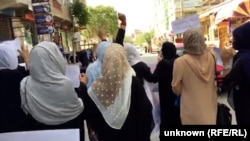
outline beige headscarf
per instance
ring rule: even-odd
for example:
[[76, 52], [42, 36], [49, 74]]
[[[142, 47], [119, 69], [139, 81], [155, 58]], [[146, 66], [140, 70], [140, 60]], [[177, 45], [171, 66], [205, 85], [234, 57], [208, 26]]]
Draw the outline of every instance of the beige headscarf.
[[207, 50], [204, 37], [202, 30], [199, 28], [193, 28], [188, 30], [184, 33], [183, 37], [184, 47], [184, 49], [185, 53], [192, 54], [200, 55], [204, 53], [205, 51], [206, 50]]
[[124, 49], [121, 45], [112, 43], [110, 47], [105, 50], [102, 67], [101, 73], [102, 71], [102, 76], [95, 81], [92, 86], [88, 91], [90, 96], [97, 106], [101, 112], [105, 120], [111, 127], [116, 129], [120, 129], [125, 121], [130, 107], [130, 101], [131, 91], [132, 77], [135, 73], [129, 64], [126, 57], [126, 53]]

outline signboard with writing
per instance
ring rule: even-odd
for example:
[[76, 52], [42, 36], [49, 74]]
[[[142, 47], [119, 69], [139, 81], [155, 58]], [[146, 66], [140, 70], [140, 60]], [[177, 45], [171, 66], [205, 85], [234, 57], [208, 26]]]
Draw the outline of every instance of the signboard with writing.
[[52, 34], [54, 31], [55, 30], [53, 26], [52, 26], [40, 25], [42, 26], [37, 26], [37, 33], [38, 35], [45, 34]]
[[193, 15], [192, 15], [182, 19], [177, 20], [172, 22], [172, 25], [173, 33], [176, 34], [182, 33], [191, 28], [200, 27], [199, 15], [197, 14]]
[[45, 4], [41, 5], [33, 6], [33, 10], [34, 14], [40, 14], [47, 13], [51, 12], [51, 8], [49, 4]]
[[40, 3], [45, 2], [49, 2], [49, 0], [33, 0], [30, 2], [35, 3]]
[[51, 24], [53, 21], [53, 16], [50, 14], [47, 14], [43, 15], [35, 15], [35, 23], [38, 24]]

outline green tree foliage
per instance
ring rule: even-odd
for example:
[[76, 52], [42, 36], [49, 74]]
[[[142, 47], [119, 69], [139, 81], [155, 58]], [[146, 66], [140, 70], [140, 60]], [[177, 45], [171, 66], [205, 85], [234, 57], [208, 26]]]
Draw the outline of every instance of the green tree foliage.
[[79, 26], [86, 26], [86, 25], [88, 22], [88, 13], [86, 5], [82, 3], [78, 0], [76, 0], [72, 5], [72, 14], [77, 18], [77, 22]]
[[100, 29], [103, 29], [107, 35], [107, 36], [111, 37], [115, 37], [118, 29], [118, 21], [117, 14], [114, 8], [109, 6], [98, 6], [94, 7], [90, 7], [88, 8], [89, 12], [89, 22], [87, 25], [87, 27], [91, 34], [90, 36], [92, 37], [96, 37]]
[[151, 45], [151, 40], [154, 36], [154, 34], [153, 30], [149, 32], [144, 32], [144, 33], [137, 36], [136, 39], [135, 44], [139, 46], [145, 44], [143, 43], [148, 43], [146, 44]]
[[124, 43], [129, 43], [133, 44], [133, 38], [130, 36], [125, 36], [124, 41]]
[[135, 44], [136, 46], [140, 46], [144, 44], [145, 42], [146, 44], [146, 40], [144, 34], [140, 34], [139, 36], [138, 34], [135, 40]]

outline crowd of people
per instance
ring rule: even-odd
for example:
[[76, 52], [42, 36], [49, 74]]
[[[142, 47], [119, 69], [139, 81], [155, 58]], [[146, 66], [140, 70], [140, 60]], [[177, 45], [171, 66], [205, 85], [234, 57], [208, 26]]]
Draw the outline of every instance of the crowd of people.
[[[65, 75], [67, 63], [57, 45], [53, 42], [45, 41], [38, 43], [30, 52], [24, 48], [18, 52], [4, 42], [0, 44], [0, 133], [22, 131], [27, 131], [57, 129], [79, 129], [81, 141], [84, 141], [84, 120], [86, 120], [91, 141], [150, 141], [150, 136], [157, 122], [157, 115], [155, 112], [155, 100], [149, 89], [148, 82], [153, 83], [158, 83], [159, 87], [160, 110], [160, 139], [163, 140], [162, 131], [171, 126], [177, 127], [181, 125], [217, 125], [217, 95], [215, 81], [216, 71], [215, 73], [216, 59], [206, 46], [202, 30], [199, 28], [188, 29], [183, 35], [184, 45], [184, 55], [179, 57], [176, 53], [176, 48], [174, 44], [167, 41], [162, 44], [162, 56], [158, 58], [158, 63], [154, 72], [151, 72], [150, 67], [140, 59], [140, 55], [132, 44], [123, 44], [126, 27], [126, 16], [120, 12], [118, 16], [121, 22], [114, 43], [108, 42], [105, 38], [105, 34], [102, 30], [99, 34], [101, 41], [97, 48], [96, 53], [97, 59], [92, 63], [88, 64], [86, 71], [79, 76], [80, 88], [74, 88], [71, 81]], [[233, 33], [233, 46], [238, 52], [234, 57], [232, 70], [225, 77], [223, 84], [224, 88], [233, 92], [237, 124], [240, 125], [250, 124], [249, 99], [250, 69], [248, 63], [250, 60], [250, 41], [246, 38], [250, 36], [250, 21], [235, 29]], [[26, 64], [26, 68], [18, 65], [18, 55], [21, 56]]]

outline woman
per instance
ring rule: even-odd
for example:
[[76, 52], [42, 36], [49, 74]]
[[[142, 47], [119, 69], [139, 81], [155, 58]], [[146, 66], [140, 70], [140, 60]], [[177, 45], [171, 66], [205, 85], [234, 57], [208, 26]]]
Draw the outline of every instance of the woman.
[[[28, 116], [27, 130], [37, 130], [60, 129], [67, 129], [76, 128], [80, 129], [81, 136], [81, 141], [83, 141], [84, 134], [83, 129], [83, 112], [84, 106], [81, 98], [79, 98], [73, 87], [72, 82], [65, 76], [66, 66], [66, 62], [56, 44], [52, 42], [43, 41], [33, 48], [30, 54], [30, 76], [24, 78], [21, 83], [21, 105], [23, 110]], [[82, 91], [87, 90], [82, 84], [81, 89]], [[86, 83], [84, 78], [81, 77], [81, 82]]]
[[97, 48], [96, 52], [97, 58], [95, 62], [91, 64], [90, 63], [86, 70], [86, 74], [88, 78], [87, 88], [88, 88], [92, 85], [95, 80], [101, 76], [101, 66], [103, 59], [104, 53], [106, 50], [111, 44], [110, 42], [104, 41], [100, 43]]
[[88, 90], [88, 95], [86, 91], [85, 95], [84, 102], [86, 110], [87, 120], [91, 127], [96, 133], [100, 141], [150, 141], [151, 126], [152, 120], [152, 107], [140, 82], [135, 76], [135, 74], [133, 70], [127, 62], [125, 50], [118, 44], [111, 44], [106, 50], [104, 54], [102, 65], [102, 76], [94, 81], [92, 86]]
[[185, 54], [177, 59], [174, 63], [172, 84], [173, 92], [180, 96], [181, 96], [180, 105], [180, 109], [181, 123], [184, 125], [216, 125], [217, 105], [217, 96], [215, 82], [215, 62], [214, 58], [211, 54], [206, 47], [202, 30], [199, 28], [194, 28], [186, 31], [183, 36], [184, 44], [184, 50]]
[[229, 90], [233, 92], [233, 95], [235, 110], [237, 125], [249, 125], [250, 123], [250, 96], [249, 94], [250, 90], [249, 85], [250, 87], [250, 69], [249, 65], [250, 59], [250, 41], [248, 37], [250, 36], [250, 22], [248, 22], [240, 26], [233, 31], [233, 48], [239, 51], [237, 53], [234, 57], [233, 60], [233, 67], [230, 73], [224, 78], [223, 83], [223, 84], [225, 88], [229, 88], [231, 89]]
[[[23, 131], [23, 126], [25, 123], [25, 115], [20, 107], [21, 107], [20, 88], [20, 83], [23, 78], [28, 75], [28, 73], [25, 69], [25, 68], [18, 66], [18, 51], [13, 49], [17, 48], [19, 47], [16, 47], [14, 41], [8, 41], [9, 43], [8, 45], [4, 42], [0, 44], [0, 133], [4, 132], [8, 132]], [[29, 54], [28, 50], [24, 49], [21, 51], [19, 51], [20, 55], [24, 58], [24, 62], [28, 63], [29, 58]]]
[[[175, 59], [179, 57], [176, 53], [176, 48], [174, 44], [170, 42], [164, 42], [162, 46], [161, 52], [162, 54], [162, 59], [160, 59], [153, 74], [155, 79], [158, 83], [159, 87], [159, 95], [161, 114], [161, 123], [160, 127], [161, 133], [170, 125], [181, 125], [180, 118], [180, 112], [179, 107], [175, 106], [176, 95], [173, 93], [171, 84], [173, 71], [173, 66]], [[162, 134], [160, 134], [160, 140], [164, 140], [164, 138]]]
[[157, 101], [158, 97], [152, 93], [148, 82], [154, 82], [154, 78], [149, 67], [148, 67], [146, 63], [142, 62], [141, 58], [140, 60], [140, 55], [137, 51], [135, 47], [131, 44], [128, 43], [124, 45], [124, 48], [126, 52], [128, 61], [130, 65], [134, 70], [136, 74], [136, 76], [140, 81], [144, 87], [147, 95], [153, 106], [153, 115], [155, 126], [155, 127], [154, 131], [158, 131], [159, 127], [160, 121], [158, 114], [159, 108], [158, 109], [159, 102]]
[[136, 77], [140, 80], [143, 85], [144, 83], [144, 79], [148, 81], [149, 82], [153, 82], [154, 79], [149, 67], [140, 59], [140, 55], [137, 51], [135, 47], [131, 44], [126, 43], [124, 47], [126, 51], [127, 55], [127, 60], [128, 58], [129, 63], [135, 71], [136, 73]]

